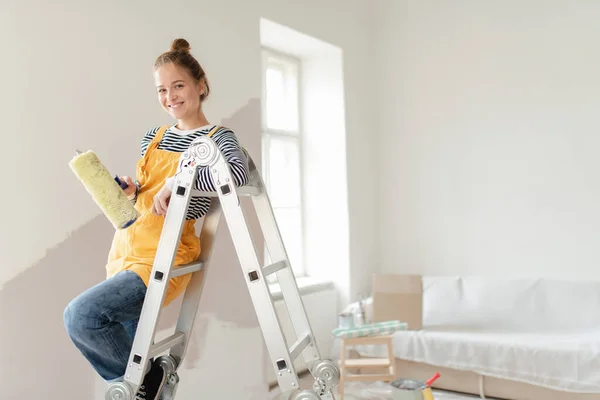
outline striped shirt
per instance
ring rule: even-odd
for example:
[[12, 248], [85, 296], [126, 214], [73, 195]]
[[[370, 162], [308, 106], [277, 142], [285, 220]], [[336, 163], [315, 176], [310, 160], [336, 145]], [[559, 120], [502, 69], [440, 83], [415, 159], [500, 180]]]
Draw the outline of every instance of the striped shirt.
[[[237, 138], [232, 130], [221, 126], [211, 137], [216, 143], [230, 167], [230, 170], [236, 186], [243, 186], [248, 182], [249, 176], [248, 161], [244, 154]], [[157, 148], [161, 150], [182, 153], [189, 148], [191, 142], [200, 137], [208, 134], [216, 125], [208, 125], [197, 129], [182, 131], [173, 126], [169, 127], [165, 132]], [[186, 219], [198, 219], [204, 216], [208, 211], [211, 201], [211, 197], [191, 196]], [[197, 179], [195, 183], [195, 189], [202, 191], [216, 191], [214, 183], [207, 167], [198, 167]], [[143, 157], [149, 145], [154, 138], [160, 127], [157, 127], [148, 131], [141, 140], [141, 156]], [[168, 178], [166, 183], [172, 190], [174, 181], [174, 177]]]

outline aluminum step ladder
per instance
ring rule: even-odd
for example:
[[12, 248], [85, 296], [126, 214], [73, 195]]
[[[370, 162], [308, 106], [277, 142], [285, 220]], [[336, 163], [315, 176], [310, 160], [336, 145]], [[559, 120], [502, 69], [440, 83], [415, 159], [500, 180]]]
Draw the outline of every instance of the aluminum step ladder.
[[[250, 179], [247, 185], [237, 188], [227, 163], [213, 139], [205, 136], [195, 140], [182, 156], [185, 161], [177, 176], [154, 262], [150, 280], [125, 374], [124, 381], [109, 384], [105, 394], [105, 400], [133, 400], [153, 359], [166, 371], [167, 379], [162, 392], [162, 400], [174, 400], [179, 380], [177, 371], [185, 356], [203, 289], [203, 276], [210, 263], [215, 237], [222, 213], [228, 226], [257, 316], [281, 393], [280, 400], [335, 400], [334, 389], [339, 382], [340, 370], [334, 362], [321, 358], [274, 215], [264, 183], [252, 159], [244, 149], [249, 164]], [[205, 216], [200, 236], [202, 250], [198, 260], [187, 265], [172, 267], [192, 194], [212, 197], [209, 210]], [[155, 344], [155, 335], [169, 279], [186, 274], [193, 274], [185, 292], [174, 334]], [[240, 196], [250, 196], [259, 221], [270, 256], [274, 263], [263, 267], [253, 243], [248, 225], [240, 203]], [[296, 336], [295, 342], [290, 346], [283, 332], [266, 277], [272, 274], [276, 275]], [[312, 389], [301, 390], [293, 361], [302, 355], [315, 380]], [[200, 192], [194, 189], [199, 167], [209, 167], [217, 192]]]

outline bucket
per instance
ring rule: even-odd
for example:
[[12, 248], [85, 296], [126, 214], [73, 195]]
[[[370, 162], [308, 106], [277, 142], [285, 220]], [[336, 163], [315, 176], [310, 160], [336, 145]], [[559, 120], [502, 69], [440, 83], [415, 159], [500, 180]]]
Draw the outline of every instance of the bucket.
[[390, 384], [397, 389], [393, 393], [393, 400], [425, 400], [423, 392], [427, 387], [426, 383], [422, 381], [406, 379], [397, 379]]

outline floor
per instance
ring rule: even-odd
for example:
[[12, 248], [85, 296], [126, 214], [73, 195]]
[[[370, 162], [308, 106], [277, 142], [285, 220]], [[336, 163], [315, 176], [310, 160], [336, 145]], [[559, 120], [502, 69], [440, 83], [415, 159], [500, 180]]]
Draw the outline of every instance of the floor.
[[[394, 390], [388, 385], [380, 382], [372, 383], [350, 382], [345, 385], [343, 400], [393, 400], [391, 391]], [[479, 396], [470, 395], [452, 392], [441, 391], [433, 390], [435, 400], [470, 400], [479, 399]], [[300, 376], [300, 382], [301, 388], [306, 389], [311, 388], [314, 381], [313, 376], [307, 373]], [[280, 389], [276, 387], [271, 390], [269, 400], [279, 400]], [[336, 393], [336, 400], [342, 400], [341, 396]]]

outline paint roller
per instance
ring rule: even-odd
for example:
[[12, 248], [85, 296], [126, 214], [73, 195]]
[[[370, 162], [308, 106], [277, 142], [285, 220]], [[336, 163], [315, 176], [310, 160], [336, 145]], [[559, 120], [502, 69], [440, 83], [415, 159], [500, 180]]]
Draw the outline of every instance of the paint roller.
[[116, 229], [124, 229], [132, 225], [138, 218], [139, 214], [127, 197], [123, 189], [127, 188], [127, 183], [120, 180], [117, 176], [113, 177], [104, 166], [96, 154], [92, 151], [82, 152], [76, 149], [76, 155], [69, 163], [70, 167], [108, 219]]

